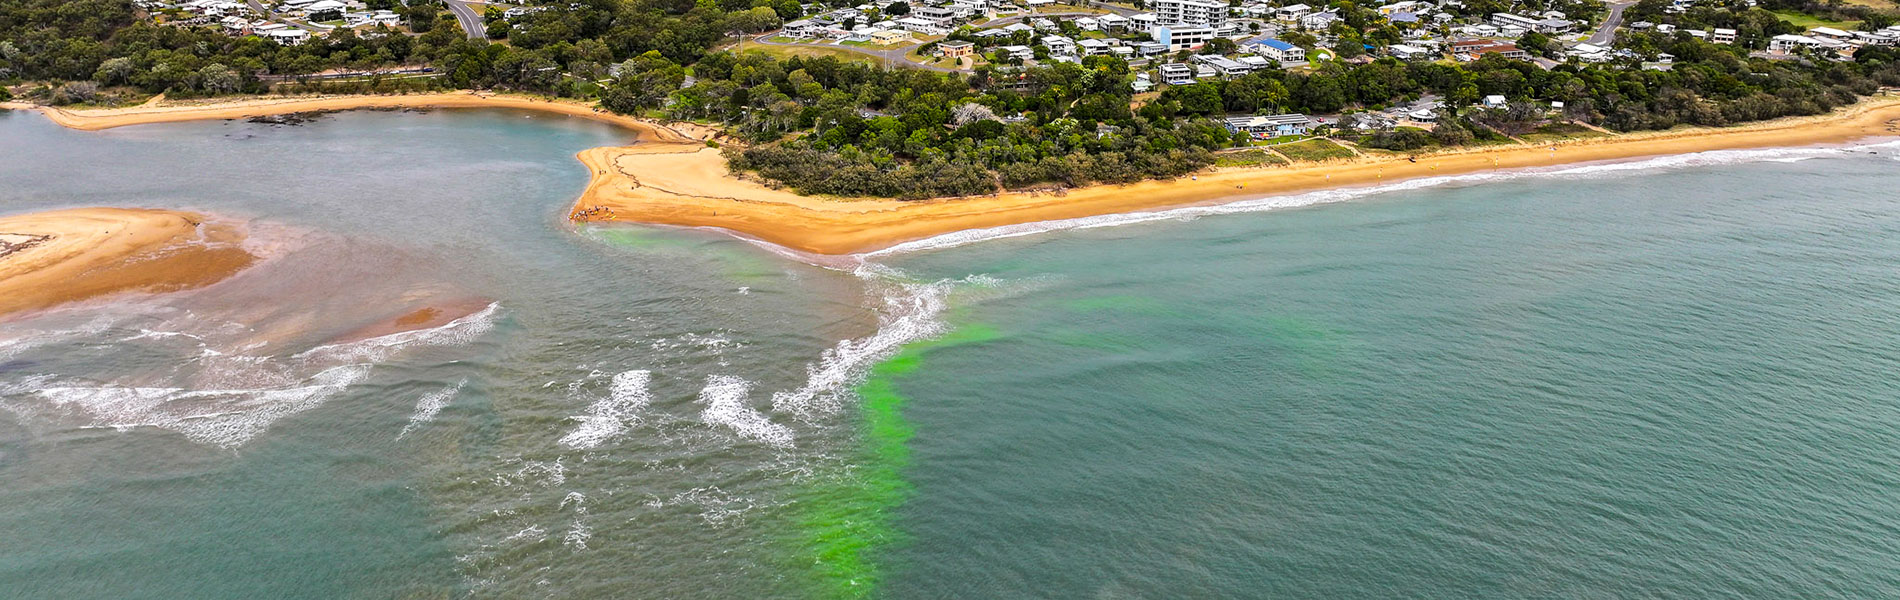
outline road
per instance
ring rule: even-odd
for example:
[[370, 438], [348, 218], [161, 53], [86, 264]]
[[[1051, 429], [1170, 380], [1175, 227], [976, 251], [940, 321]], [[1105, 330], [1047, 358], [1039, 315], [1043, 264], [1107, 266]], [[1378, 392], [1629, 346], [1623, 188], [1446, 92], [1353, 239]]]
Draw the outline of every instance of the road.
[[454, 15], [461, 27], [467, 34], [469, 39], [487, 40], [482, 13], [477, 7], [461, 0], [442, 0]]
[[1615, 31], [1621, 24], [1623, 12], [1628, 8], [1635, 5], [1635, 1], [1610, 3], [1610, 13], [1604, 20], [1598, 31], [1586, 41], [1591, 44], [1606, 47], [1612, 44], [1615, 38]]

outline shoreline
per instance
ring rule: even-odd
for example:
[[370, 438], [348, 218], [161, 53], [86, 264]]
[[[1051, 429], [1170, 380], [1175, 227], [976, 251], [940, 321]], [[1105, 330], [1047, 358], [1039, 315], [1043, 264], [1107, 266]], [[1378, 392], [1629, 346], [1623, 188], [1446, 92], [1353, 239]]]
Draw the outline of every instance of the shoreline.
[[834, 255], [876, 251], [902, 243], [966, 230], [1219, 203], [1251, 198], [1392, 183], [1421, 178], [1736, 149], [1809, 146], [1900, 134], [1900, 98], [1880, 95], [1825, 115], [1787, 118], [1723, 128], [1687, 128], [1532, 144], [1517, 144], [1458, 149], [1413, 155], [1377, 155], [1334, 161], [1275, 166], [1218, 168], [1189, 178], [1118, 185], [1095, 185], [1058, 192], [1009, 192], [986, 196], [906, 201], [886, 199], [839, 199], [803, 196], [730, 175], [719, 151], [705, 144], [719, 132], [709, 127], [615, 115], [578, 102], [462, 92], [423, 95], [274, 98], [196, 105], [75, 111], [15, 103], [0, 106], [36, 109], [56, 123], [73, 129], [92, 130], [147, 123], [240, 118], [299, 112], [383, 108], [507, 108], [551, 112], [612, 123], [636, 131], [641, 138], [632, 145], [591, 148], [576, 154], [591, 179], [568, 213], [575, 222], [610, 221], [724, 229], [800, 251]]
[[68, 303], [130, 292], [163, 293], [209, 286], [226, 279], [255, 263], [258, 258], [240, 246], [245, 234], [238, 226], [196, 213], [157, 209], [73, 208], [0, 217], [0, 236], [6, 244], [0, 254], [0, 319]]

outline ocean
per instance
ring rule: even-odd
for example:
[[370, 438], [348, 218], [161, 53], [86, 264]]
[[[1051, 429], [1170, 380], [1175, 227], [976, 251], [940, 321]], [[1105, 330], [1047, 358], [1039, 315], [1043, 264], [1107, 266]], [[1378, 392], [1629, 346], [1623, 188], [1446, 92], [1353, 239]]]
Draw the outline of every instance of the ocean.
[[[1860, 598], [1900, 596], [1900, 171], [1900, 145], [1753, 150], [1459, 177], [957, 234], [856, 257], [815, 258], [708, 230], [564, 222], [588, 175], [572, 153], [632, 137], [593, 121], [504, 110], [334, 113], [300, 126], [208, 121], [71, 132], [24, 111], [0, 115], [0, 214], [79, 206], [179, 207], [246, 222], [262, 263], [217, 286], [169, 295], [112, 299], [0, 323], [0, 598], [1233, 598]], [[366, 325], [424, 305], [469, 306], [467, 316], [422, 331], [355, 336]]]

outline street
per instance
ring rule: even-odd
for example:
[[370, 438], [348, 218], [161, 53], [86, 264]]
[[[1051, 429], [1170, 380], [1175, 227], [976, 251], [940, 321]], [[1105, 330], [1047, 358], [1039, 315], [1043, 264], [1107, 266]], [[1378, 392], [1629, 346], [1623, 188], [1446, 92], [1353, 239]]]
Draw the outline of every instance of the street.
[[469, 39], [487, 39], [485, 25], [481, 15], [486, 6], [480, 8], [462, 0], [442, 0], [454, 15], [461, 27], [466, 33]]
[[1613, 3], [1610, 6], [1610, 13], [1604, 20], [1598, 31], [1586, 41], [1591, 44], [1601, 46], [1608, 46], [1612, 44], [1615, 38], [1615, 29], [1621, 25], [1623, 11], [1637, 3], [1633, 1]]

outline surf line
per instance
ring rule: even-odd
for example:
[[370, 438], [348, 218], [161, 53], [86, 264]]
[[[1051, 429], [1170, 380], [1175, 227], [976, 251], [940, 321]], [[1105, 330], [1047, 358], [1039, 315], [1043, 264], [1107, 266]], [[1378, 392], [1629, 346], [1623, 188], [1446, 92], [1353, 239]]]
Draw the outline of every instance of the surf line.
[[801, 496], [795, 517], [802, 557], [809, 560], [809, 577], [817, 596], [831, 598], [859, 598], [871, 596], [886, 573], [880, 555], [907, 539], [895, 523], [895, 513], [914, 493], [914, 488], [904, 475], [911, 462], [910, 441], [916, 430], [902, 413], [909, 399], [900, 392], [897, 381], [920, 369], [928, 352], [945, 347], [978, 343], [999, 337], [995, 329], [980, 325], [962, 325], [942, 336], [909, 342], [894, 355], [874, 365], [856, 388], [862, 420], [860, 441], [847, 467], [816, 477], [816, 483]]

